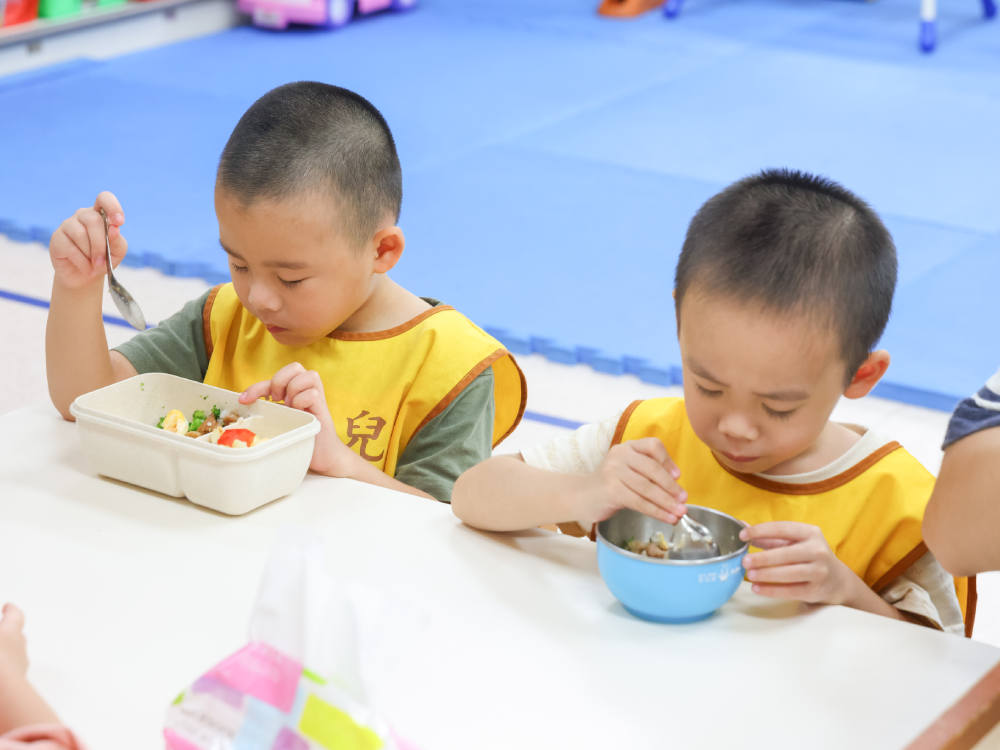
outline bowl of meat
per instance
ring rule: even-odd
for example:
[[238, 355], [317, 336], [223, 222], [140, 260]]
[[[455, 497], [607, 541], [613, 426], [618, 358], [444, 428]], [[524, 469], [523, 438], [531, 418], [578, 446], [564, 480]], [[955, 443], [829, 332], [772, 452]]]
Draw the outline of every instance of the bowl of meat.
[[733, 596], [743, 578], [742, 560], [750, 544], [739, 539], [739, 534], [746, 524], [724, 513], [704, 507], [689, 505], [687, 511], [691, 518], [707, 527], [718, 546], [720, 555], [704, 559], [677, 559], [673, 536], [678, 528], [629, 509], [620, 510], [612, 517], [598, 524], [596, 538], [599, 570], [608, 588], [630, 613], [642, 619], [668, 623], [690, 623], [707, 618]]
[[133, 377], [76, 398], [71, 408], [85, 452], [101, 475], [176, 497], [187, 497], [191, 502], [230, 515], [240, 515], [294, 491], [303, 480], [311, 461], [315, 436], [321, 425], [311, 414], [262, 400], [242, 406], [237, 393], [167, 374], [151, 373]]

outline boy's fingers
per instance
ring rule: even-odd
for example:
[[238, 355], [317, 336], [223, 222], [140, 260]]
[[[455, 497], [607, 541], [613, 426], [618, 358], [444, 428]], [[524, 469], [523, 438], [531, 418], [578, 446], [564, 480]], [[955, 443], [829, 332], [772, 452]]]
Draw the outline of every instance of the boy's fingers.
[[121, 226], [125, 220], [123, 210], [120, 203], [115, 195], [108, 191], [103, 191], [97, 195], [93, 208], [99, 214], [100, 209], [104, 208], [109, 220], [109, 229], [112, 224], [117, 227]]
[[757, 569], [775, 566], [783, 566], [808, 562], [814, 559], [805, 545], [792, 545], [745, 555], [743, 565], [748, 569]]
[[286, 399], [285, 403], [289, 406], [304, 411], [310, 411], [318, 405], [325, 402], [319, 391], [314, 388], [310, 388]]
[[674, 525], [679, 519], [676, 513], [672, 513], [642, 497], [634, 494], [624, 503], [625, 506], [642, 514], [665, 522]]
[[682, 503], [645, 477], [636, 473], [631, 473], [624, 478], [625, 487], [644, 501], [652, 504], [664, 511], [670, 513], [675, 517], [683, 514], [685, 508]]
[[628, 461], [628, 467], [649, 481], [657, 485], [666, 492], [674, 497], [680, 502], [684, 502], [687, 498], [687, 493], [677, 483], [664, 466], [654, 459], [641, 453], [634, 453]]
[[813, 527], [803, 523], [784, 521], [772, 521], [753, 526], [740, 532], [740, 539], [744, 541], [752, 541], [758, 539], [783, 539], [795, 542], [805, 540], [811, 535]]
[[672, 478], [676, 480], [680, 477], [680, 470], [670, 456], [662, 442], [659, 439], [650, 437], [632, 441], [628, 443], [635, 451], [647, 456], [655, 461], [665, 469]]
[[787, 599], [804, 600], [809, 594], [810, 584], [755, 584], [751, 585], [754, 593], [771, 598], [782, 599]]
[[110, 236], [110, 244], [112, 260], [116, 268], [127, 252], [127, 240], [115, 230], [116, 236]]
[[286, 388], [286, 396], [285, 400], [287, 404], [290, 399], [293, 400], [297, 394], [311, 389], [318, 390], [321, 394], [323, 388], [321, 379], [318, 373], [314, 371], [305, 371], [296, 375], [291, 379]]
[[288, 387], [295, 377], [306, 372], [305, 368], [299, 362], [294, 362], [280, 369], [271, 379], [271, 396], [273, 400], [282, 402], [286, 401]]
[[99, 213], [90, 211], [83, 214], [79, 219], [87, 231], [88, 241], [86, 251], [95, 267], [100, 270], [106, 263], [105, 253], [106, 249], [104, 223]]
[[21, 632], [24, 624], [24, 616], [22, 611], [15, 605], [8, 603], [4, 605], [2, 612], [3, 616], [0, 619], [0, 631], [9, 632]]
[[57, 256], [66, 261], [70, 262], [83, 276], [92, 277], [97, 275], [93, 265], [87, 257], [74, 246], [70, 251], [63, 255]]
[[79, 254], [87, 263], [91, 265], [91, 243], [89, 230], [77, 214], [73, 217], [64, 222], [61, 228], [68, 242], [60, 243], [56, 253], [71, 260], [73, 253]]
[[271, 395], [271, 380], [266, 380], [255, 383], [247, 388], [239, 397], [240, 403], [247, 404], [251, 403], [259, 398]]
[[748, 573], [748, 577], [752, 582], [759, 583], [806, 584], [812, 581], [815, 571], [812, 565], [806, 564], [796, 564], [794, 565], [784, 565], [759, 569], [751, 569]]
[[790, 546], [799, 543], [785, 539], [775, 539], [761, 538], [759, 539], [754, 539], [752, 545], [757, 548], [765, 550]]

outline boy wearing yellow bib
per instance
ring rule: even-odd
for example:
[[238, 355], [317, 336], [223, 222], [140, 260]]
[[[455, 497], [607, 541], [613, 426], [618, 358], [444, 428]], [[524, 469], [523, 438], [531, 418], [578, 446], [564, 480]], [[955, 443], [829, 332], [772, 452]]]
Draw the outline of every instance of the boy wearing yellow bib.
[[684, 514], [686, 501], [724, 511], [751, 524], [740, 536], [759, 549], [743, 559], [754, 592], [766, 596], [843, 605], [956, 633], [971, 633], [975, 607], [974, 579], [951, 579], [923, 543], [920, 523], [935, 480], [903, 447], [872, 430], [829, 420], [840, 397], [859, 398], [870, 392], [889, 366], [889, 353], [874, 349], [888, 320], [896, 278], [896, 256], [891, 237], [869, 205], [830, 180], [785, 170], [769, 170], [738, 182], [706, 202], [691, 222], [676, 270], [675, 298], [685, 397], [635, 402], [619, 414], [513, 456], [499, 456], [467, 471], [455, 485], [452, 508], [470, 526], [504, 531], [557, 523], [566, 534], [591, 535], [595, 524], [628, 507], [673, 524]]
[[142, 372], [167, 372], [242, 393], [241, 404], [265, 397], [314, 414], [323, 428], [316, 438], [311, 470], [332, 476], [347, 477], [447, 502], [460, 472], [489, 457], [494, 446], [515, 428], [522, 415], [527, 393], [520, 369], [500, 344], [451, 307], [404, 290], [386, 275], [400, 259], [405, 243], [398, 221], [402, 197], [401, 169], [391, 133], [380, 113], [361, 96], [330, 85], [304, 82], [279, 87], [258, 100], [241, 118], [225, 147], [218, 170], [215, 199], [222, 249], [228, 254], [233, 282], [218, 286], [165, 321], [109, 352], [101, 319], [101, 276], [105, 273], [103, 207], [109, 218], [112, 262], [117, 264], [126, 253], [123, 210], [113, 194], [101, 193], [93, 207], [78, 210], [53, 236], [49, 251], [56, 271], [47, 334], [48, 378], [53, 401], [65, 417], [75, 396]]

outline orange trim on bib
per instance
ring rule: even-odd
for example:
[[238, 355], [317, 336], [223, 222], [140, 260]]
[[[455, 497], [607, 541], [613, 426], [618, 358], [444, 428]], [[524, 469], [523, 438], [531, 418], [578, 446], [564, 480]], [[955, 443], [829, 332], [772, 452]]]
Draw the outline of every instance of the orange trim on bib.
[[928, 549], [925, 542], [921, 541], [918, 545], [900, 560], [871, 586], [872, 590], [879, 593], [906, 570], [928, 552]]
[[467, 373], [435, 406], [423, 419], [414, 430], [413, 435], [417, 433], [429, 422], [444, 411], [460, 393], [488, 367], [498, 359], [509, 354], [506, 350], [500, 349], [482, 360]]
[[611, 442], [612, 446], [620, 444], [629, 420], [637, 407], [641, 404], [643, 400], [635, 400], [624, 411], [620, 418]]
[[514, 366], [518, 375], [520, 383], [520, 401], [516, 417], [511, 425], [494, 444], [495, 447], [504, 440], [517, 428], [521, 421], [526, 410], [527, 394], [527, 386], [525, 377], [515, 358], [509, 354], [510, 361]]
[[974, 575], [967, 578], [968, 593], [967, 594], [967, 606], [965, 616], [965, 634], [967, 638], [972, 638], [978, 600], [977, 583], [977, 577]]
[[781, 482], [750, 474], [745, 474], [735, 471], [721, 462], [713, 451], [712, 456], [724, 470], [736, 478], [756, 488], [775, 493], [787, 495], [816, 495], [841, 487], [861, 475], [881, 460], [902, 447], [898, 442], [892, 441], [873, 452], [864, 459], [840, 474], [825, 480], [817, 482], [800, 484]]
[[327, 334], [327, 338], [344, 341], [350, 341], [354, 342], [383, 340], [395, 337], [415, 327], [432, 315], [454, 309], [451, 305], [438, 305], [417, 315], [417, 316], [402, 324], [382, 331], [368, 332], [344, 332], [335, 330]]
[[207, 358], [210, 360], [214, 350], [214, 345], [211, 333], [211, 314], [217, 294], [223, 285], [219, 284], [211, 290], [205, 304], [202, 314], [203, 336]]
[[562, 534], [579, 538], [589, 538], [590, 534], [576, 521], [569, 522], [563, 522], [555, 524]]

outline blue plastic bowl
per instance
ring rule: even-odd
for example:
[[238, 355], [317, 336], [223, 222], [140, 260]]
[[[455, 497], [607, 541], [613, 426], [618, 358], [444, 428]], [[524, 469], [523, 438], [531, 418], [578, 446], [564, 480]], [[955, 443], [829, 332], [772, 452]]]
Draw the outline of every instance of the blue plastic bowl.
[[687, 506], [690, 517], [708, 527], [720, 548], [721, 556], [704, 560], [674, 560], [651, 558], [626, 551], [623, 547], [628, 539], [649, 540], [658, 531], [669, 541], [674, 531], [673, 526], [628, 509], [621, 510], [612, 517], [597, 525], [597, 555], [600, 572], [609, 589], [631, 614], [646, 620], [670, 623], [690, 623], [707, 618], [732, 597], [743, 578], [742, 560], [750, 544], [739, 539], [739, 533], [747, 525], [724, 513], [699, 506]]

